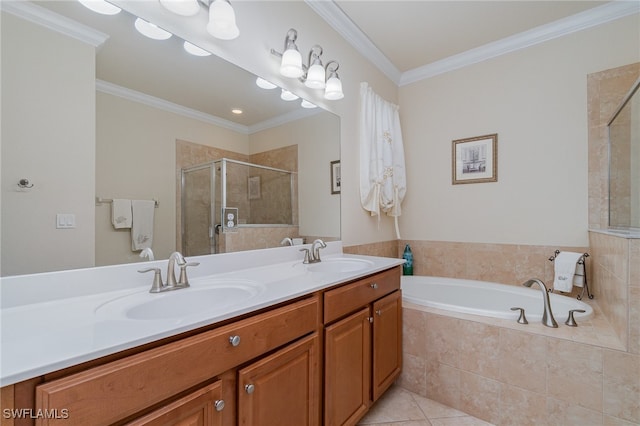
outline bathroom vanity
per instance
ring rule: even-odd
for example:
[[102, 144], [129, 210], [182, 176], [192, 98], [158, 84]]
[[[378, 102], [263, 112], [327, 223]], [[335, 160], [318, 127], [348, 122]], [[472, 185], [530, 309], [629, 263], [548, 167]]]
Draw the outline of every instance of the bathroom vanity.
[[[104, 310], [112, 304], [130, 298], [147, 297], [145, 288], [121, 289], [76, 298], [75, 303], [95, 306], [84, 310], [98, 317], [93, 334], [78, 333], [78, 339], [94, 339], [67, 347], [69, 361], [54, 359], [58, 354], [35, 356], [31, 368], [20, 367], [14, 351], [20, 351], [18, 340], [12, 349], [7, 338], [3, 337], [3, 385], [3, 425], [112, 424], [152, 425], [161, 424], [236, 425], [332, 425], [355, 424], [399, 375], [401, 368], [401, 334], [400, 259], [342, 255], [339, 243], [331, 243], [323, 262], [303, 266], [297, 247], [231, 254], [225, 259], [227, 272], [207, 275], [211, 269], [224, 269], [218, 256], [197, 258], [203, 269], [193, 268], [192, 287], [161, 296], [169, 297], [192, 291], [212, 279], [245, 283], [262, 276], [262, 289], [246, 303], [222, 310], [204, 311], [168, 320], [130, 317], [131, 309], [118, 318], [118, 309]], [[15, 321], [10, 311], [28, 309], [28, 305], [3, 308], [3, 320]], [[252, 256], [253, 268], [234, 269], [235, 262]], [[54, 302], [33, 304], [40, 312], [57, 303], [66, 303], [66, 298]], [[7, 403], [27, 417], [21, 419], [7, 410]], [[109, 342], [101, 347], [99, 333], [113, 334], [102, 342]], [[262, 258], [263, 265], [256, 265], [255, 259]], [[15, 325], [3, 321], [3, 328]], [[280, 256], [277, 264], [272, 256]]]

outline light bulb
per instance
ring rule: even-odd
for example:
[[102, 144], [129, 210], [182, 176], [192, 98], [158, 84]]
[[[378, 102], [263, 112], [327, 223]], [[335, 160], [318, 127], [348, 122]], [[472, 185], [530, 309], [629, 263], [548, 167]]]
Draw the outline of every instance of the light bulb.
[[219, 39], [226, 40], [231, 40], [237, 38], [239, 35], [239, 30], [236, 24], [235, 12], [230, 4], [225, 0], [214, 0], [209, 7], [209, 22], [207, 26], [207, 31], [213, 36]]

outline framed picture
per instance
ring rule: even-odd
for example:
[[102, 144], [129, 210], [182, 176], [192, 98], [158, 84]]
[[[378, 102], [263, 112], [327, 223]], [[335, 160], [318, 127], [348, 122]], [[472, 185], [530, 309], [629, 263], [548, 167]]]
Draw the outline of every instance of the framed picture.
[[487, 135], [455, 140], [452, 141], [452, 184], [480, 183], [497, 181], [497, 133]]
[[248, 178], [248, 196], [249, 200], [260, 199], [261, 197], [261, 181], [260, 176], [253, 176]]
[[340, 164], [340, 160], [330, 162], [331, 170], [331, 194], [339, 194], [341, 191], [341, 179]]

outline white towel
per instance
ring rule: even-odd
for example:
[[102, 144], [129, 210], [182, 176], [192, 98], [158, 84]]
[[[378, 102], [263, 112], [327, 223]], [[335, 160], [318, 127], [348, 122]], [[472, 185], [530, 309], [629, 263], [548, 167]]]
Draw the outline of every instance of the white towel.
[[555, 272], [554, 277], [554, 284], [553, 286], [554, 290], [565, 292], [571, 292], [578, 261], [583, 254], [582, 253], [568, 252], [560, 252], [556, 257], [554, 261], [554, 268]]
[[131, 228], [132, 224], [132, 207], [131, 200], [125, 199], [113, 199], [112, 204], [112, 223], [115, 229]]
[[293, 238], [292, 241], [294, 246], [297, 245], [303, 245], [304, 243], [304, 242], [303, 238]]
[[584, 263], [577, 263], [575, 273], [573, 281], [573, 285], [579, 287], [584, 287], [585, 275], [585, 267]]
[[132, 227], [131, 231], [132, 237], [132, 251], [138, 251], [147, 248], [151, 248], [153, 240], [153, 227], [154, 219], [155, 201], [151, 200], [132, 200]]

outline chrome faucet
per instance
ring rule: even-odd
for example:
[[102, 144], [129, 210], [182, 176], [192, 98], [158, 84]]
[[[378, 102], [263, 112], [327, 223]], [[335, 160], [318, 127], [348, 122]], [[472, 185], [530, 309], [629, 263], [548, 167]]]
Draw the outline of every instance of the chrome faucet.
[[[137, 271], [141, 273], [154, 271], [154, 278], [152, 286], [150, 290], [151, 293], [157, 293], [189, 287], [190, 286], [186, 272], [186, 268], [190, 266], [196, 266], [200, 264], [197, 262], [187, 262], [182, 254], [178, 252], [174, 252], [170, 256], [168, 261], [167, 278], [166, 284], [162, 282], [161, 272], [160, 268], [150, 268]], [[176, 281], [175, 272], [175, 267], [176, 263], [180, 269], [180, 273], [178, 281]]]
[[541, 280], [537, 279], [530, 279], [522, 284], [523, 286], [530, 287], [534, 284], [538, 284], [543, 294], [544, 312], [543, 310], [542, 322], [545, 326], [557, 329], [558, 325], [552, 313], [548, 291], [545, 285]]
[[305, 252], [305, 254], [303, 262], [304, 264], [315, 263], [321, 262], [320, 253], [320, 248], [326, 248], [326, 244], [320, 239], [316, 239], [312, 244], [311, 249], [305, 248], [299, 250]]

